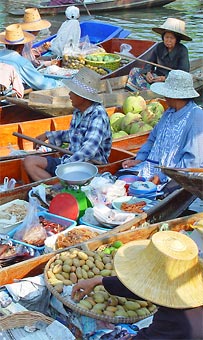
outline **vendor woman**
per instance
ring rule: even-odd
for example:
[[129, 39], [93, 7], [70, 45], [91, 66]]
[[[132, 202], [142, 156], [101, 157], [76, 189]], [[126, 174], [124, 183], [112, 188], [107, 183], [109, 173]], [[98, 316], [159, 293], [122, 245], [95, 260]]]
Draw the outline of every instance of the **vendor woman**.
[[190, 340], [199, 339], [203, 339], [203, 265], [198, 258], [198, 249], [194, 241], [184, 234], [172, 231], [162, 231], [154, 234], [150, 240], [142, 240], [130, 242], [118, 249], [114, 259], [114, 265], [117, 276], [111, 277], [103, 277], [97, 276], [91, 279], [81, 280], [73, 287], [72, 294], [72, 299], [77, 295], [80, 299], [91, 292], [95, 286], [103, 284], [106, 290], [112, 295], [122, 296], [132, 299], [138, 299], [150, 301], [158, 306], [158, 310], [154, 315], [152, 323], [146, 328], [142, 328], [138, 332], [132, 339], [141, 340], [141, 339], [154, 340], [170, 340], [185, 339]]

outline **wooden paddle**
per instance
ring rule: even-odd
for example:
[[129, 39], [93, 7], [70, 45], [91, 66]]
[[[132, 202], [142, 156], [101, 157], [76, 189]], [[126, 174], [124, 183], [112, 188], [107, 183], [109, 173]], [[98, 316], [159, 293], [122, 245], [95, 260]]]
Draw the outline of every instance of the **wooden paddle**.
[[[34, 143], [39, 144], [37, 145], [42, 145], [51, 148], [53, 150], [59, 151], [60, 152], [64, 154], [73, 155], [73, 153], [68, 150], [54, 145], [40, 140], [41, 139], [33, 138], [32, 137], [22, 134], [21, 134], [17, 132], [13, 132], [13, 135], [20, 138], [25, 139]], [[103, 165], [103, 163], [96, 160], [91, 160], [91, 164], [92, 163], [96, 165]]]
[[158, 167], [164, 170], [164, 169], [169, 170], [175, 171], [180, 172], [178, 171], [186, 172], [190, 172], [203, 173], [203, 168], [170, 168], [159, 166], [161, 167], [157, 166]]
[[122, 54], [118, 52], [113, 52], [124, 58], [130, 59], [133, 60], [137, 60], [141, 62], [145, 63], [158, 67], [171, 71], [172, 69], [168, 67], [152, 62], [145, 60], [144, 60], [140, 58], [134, 57], [134, 56], [132, 57]]

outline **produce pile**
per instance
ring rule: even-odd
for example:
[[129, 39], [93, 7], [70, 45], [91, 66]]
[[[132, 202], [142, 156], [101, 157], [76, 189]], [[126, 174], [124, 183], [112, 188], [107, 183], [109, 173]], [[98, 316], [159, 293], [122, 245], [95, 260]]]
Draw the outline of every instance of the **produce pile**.
[[117, 112], [110, 116], [110, 122], [112, 133], [113, 139], [123, 137], [132, 134], [140, 133], [152, 130], [152, 129], [157, 123], [161, 117], [163, 112], [164, 112], [164, 108], [162, 104], [157, 100], [151, 100], [148, 104], [142, 96], [134, 94], [126, 98], [123, 104], [121, 112]]
[[62, 62], [62, 66], [65, 68], [72, 69], [78, 69], [78, 70], [84, 66], [89, 68], [93, 70], [99, 74], [101, 75], [105, 75], [109, 72], [103, 68], [104, 67], [88, 65], [85, 60], [85, 56], [81, 55], [77, 56], [72, 56], [64, 55], [63, 58]]
[[[72, 285], [78, 282], [78, 280], [91, 278], [95, 276], [112, 276], [116, 275], [113, 266], [113, 257], [116, 251], [116, 246], [113, 253], [107, 254], [102, 251], [82, 251], [76, 248], [71, 248], [68, 250], [56, 255], [53, 261], [46, 272], [49, 284], [53, 286], [58, 293], [62, 293], [64, 286]], [[121, 297], [111, 296], [102, 285], [98, 285], [88, 296], [85, 296], [82, 300], [78, 301], [77, 295], [75, 298], [75, 303], [84, 310], [84, 309], [100, 315], [105, 315], [111, 317], [146, 317], [152, 313], [156, 309], [155, 305], [147, 301], [127, 299]], [[120, 246], [123, 244], [117, 241], [115, 245]]]

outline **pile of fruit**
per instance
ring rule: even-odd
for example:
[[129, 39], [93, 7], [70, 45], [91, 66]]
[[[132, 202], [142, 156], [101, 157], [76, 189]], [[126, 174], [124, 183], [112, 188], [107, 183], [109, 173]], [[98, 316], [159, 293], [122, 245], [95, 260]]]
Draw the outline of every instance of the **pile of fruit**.
[[[71, 248], [68, 250], [56, 255], [53, 262], [51, 263], [47, 272], [48, 282], [55, 288], [58, 293], [62, 293], [64, 285], [66, 286], [75, 284], [81, 279], [87, 279], [96, 276], [114, 276], [116, 274], [113, 268], [113, 254], [115, 254], [116, 248], [114, 246], [114, 250], [111, 254], [107, 254], [103, 251], [82, 251], [77, 248]], [[89, 295], [84, 297], [84, 299], [78, 301], [76, 296], [76, 302], [79, 307], [97, 314], [103, 314], [110, 317], [146, 317], [156, 310], [156, 306], [148, 301], [127, 299], [122, 297], [111, 296], [102, 285], [100, 285], [95, 287], [93, 291]], [[119, 241], [113, 245], [118, 247], [123, 244]]]
[[113, 139], [118, 138], [131, 134], [142, 133], [140, 132], [150, 131], [157, 123], [161, 117], [163, 112], [164, 112], [164, 108], [162, 104], [157, 100], [151, 100], [148, 105], [145, 100], [142, 96], [134, 94], [136, 95], [131, 95], [125, 99], [122, 108], [122, 112], [117, 112], [110, 116], [110, 121]]
[[87, 64], [85, 60], [85, 56], [79, 55], [81, 56], [72, 56], [64, 55], [63, 58], [62, 63], [62, 67], [72, 69], [78, 69], [78, 70], [84, 66], [89, 68], [93, 70], [101, 75], [105, 75], [109, 72], [108, 71], [101, 67], [93, 66]]

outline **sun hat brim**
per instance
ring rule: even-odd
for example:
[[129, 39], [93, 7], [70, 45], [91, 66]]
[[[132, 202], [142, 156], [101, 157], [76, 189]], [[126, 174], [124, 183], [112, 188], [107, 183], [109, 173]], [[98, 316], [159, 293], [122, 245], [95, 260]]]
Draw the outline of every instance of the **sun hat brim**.
[[19, 41], [12, 41], [14, 42], [8, 41], [6, 40], [5, 37], [6, 32], [4, 32], [0, 34], [0, 43], [8, 45], [18, 45], [27, 43], [34, 40], [35, 38], [36, 37], [32, 34], [27, 32], [23, 32], [24, 38], [23, 40]]
[[[156, 257], [151, 254], [150, 241], [148, 240], [140, 240], [127, 243], [118, 249], [114, 258], [114, 267], [119, 280], [132, 292], [142, 299], [153, 302], [154, 304], [171, 308], [184, 309], [198, 307], [203, 305], [203, 272], [199, 261], [189, 269], [190, 273], [187, 271], [173, 278], [173, 262], [170, 262], [170, 259], [165, 263], [167, 267], [162, 267], [160, 263], [160, 256]], [[171, 265], [171, 278], [166, 275], [165, 271], [169, 271]], [[190, 276], [191, 280], [187, 278]]]
[[193, 39], [188, 36], [184, 34], [178, 32], [172, 29], [167, 28], [169, 29], [158, 27], [153, 28], [151, 29], [156, 33], [160, 34], [161, 35], [165, 33], [166, 32], [172, 32], [177, 34], [180, 38], [181, 39], [187, 41], [193, 41], [191, 40]]
[[189, 92], [182, 90], [184, 89], [176, 88], [170, 88], [166, 82], [156, 82], [158, 83], [154, 83], [150, 86], [150, 90], [158, 94], [168, 98], [179, 99], [186, 99], [199, 97], [199, 94], [195, 89], [191, 88]]
[[22, 27], [23, 31], [28, 31], [26, 32], [33, 31], [40, 31], [44, 29], [47, 29], [51, 27], [51, 23], [47, 20], [41, 20], [37, 22], [25, 23], [20, 23], [21, 27]]
[[69, 90], [70, 91], [81, 97], [82, 97], [91, 101], [94, 102], [102, 103], [103, 101], [101, 97], [96, 93], [88, 92], [88, 90], [80, 86], [75, 83], [74, 83], [73, 79], [67, 79], [62, 81], [64, 84]]

